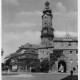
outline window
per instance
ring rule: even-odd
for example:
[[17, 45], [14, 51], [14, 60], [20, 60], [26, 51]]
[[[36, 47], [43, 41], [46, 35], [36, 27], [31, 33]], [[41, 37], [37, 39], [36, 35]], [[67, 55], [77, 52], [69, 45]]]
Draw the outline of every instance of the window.
[[71, 46], [70, 42], [68, 45], [69, 46]]
[[71, 61], [73, 61], [72, 57], [70, 60]]
[[72, 51], [70, 51], [71, 56], [72, 55]]
[[40, 59], [43, 60], [43, 58]]
[[71, 46], [71, 42], [69, 42], [68, 46]]
[[78, 54], [78, 51], [76, 51], [76, 54]]
[[45, 24], [47, 24], [46, 22]]
[[48, 50], [46, 54], [48, 55]]
[[73, 59], [71, 57], [70, 61], [71, 65], [73, 63]]
[[44, 33], [47, 33], [47, 30], [44, 30]]
[[61, 46], [63, 46], [63, 42], [61, 42]]

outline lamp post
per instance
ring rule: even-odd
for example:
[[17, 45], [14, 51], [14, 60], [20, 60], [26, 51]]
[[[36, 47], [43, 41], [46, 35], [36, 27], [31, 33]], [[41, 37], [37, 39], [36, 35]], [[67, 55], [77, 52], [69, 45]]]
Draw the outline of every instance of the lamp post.
[[4, 52], [4, 51], [2, 47], [1, 56], [3, 56]]
[[31, 74], [31, 70], [32, 68], [30, 66], [30, 76]]

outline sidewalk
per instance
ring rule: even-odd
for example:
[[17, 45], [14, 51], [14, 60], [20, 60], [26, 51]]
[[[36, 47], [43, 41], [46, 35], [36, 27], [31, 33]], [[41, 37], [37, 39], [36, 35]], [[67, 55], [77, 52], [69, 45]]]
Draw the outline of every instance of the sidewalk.
[[34, 77], [30, 74], [18, 74], [20, 75], [16, 75], [8, 76], [9, 77], [26, 77], [24, 78], [29, 77]]

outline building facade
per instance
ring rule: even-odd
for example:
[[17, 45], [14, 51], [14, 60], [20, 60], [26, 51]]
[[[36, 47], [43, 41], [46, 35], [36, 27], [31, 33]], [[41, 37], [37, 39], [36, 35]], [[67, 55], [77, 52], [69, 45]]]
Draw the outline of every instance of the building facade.
[[[41, 38], [41, 42], [43, 46], [43, 47], [38, 49], [39, 53], [38, 54], [39, 59], [41, 60], [45, 58], [49, 58], [50, 59], [51, 54], [61, 54], [63, 55], [59, 58], [58, 59], [53, 66], [53, 70], [59, 72], [71, 72], [69, 71], [74, 69], [73, 68], [77, 69], [74, 71], [77, 72], [78, 70], [78, 41], [77, 37], [72, 37], [68, 34], [67, 33], [64, 37], [60, 38], [57, 38], [54, 34], [54, 29], [52, 25], [52, 17], [53, 19], [52, 11], [49, 7], [49, 3], [48, 0], [45, 4], [45, 9], [43, 11], [42, 19], [42, 23]], [[47, 47], [44, 47], [45, 46]]]
[[26, 69], [27, 64], [26, 64], [29, 59], [32, 58], [36, 60], [39, 59], [41, 61], [45, 58], [49, 58], [47, 59], [51, 60], [51, 58], [55, 58], [51, 55], [55, 54], [56, 55], [60, 55], [60, 57], [58, 57], [58, 58], [55, 62], [55, 63], [52, 68], [52, 71], [63, 72], [70, 72], [70, 69], [71, 71], [74, 67], [75, 68], [75, 72], [79, 71], [78, 70], [78, 41], [77, 37], [72, 37], [68, 34], [67, 34], [63, 37], [60, 38], [55, 36], [54, 33], [54, 29], [52, 23], [52, 17], [53, 19], [52, 11], [49, 6], [50, 3], [47, 1], [45, 4], [45, 9], [43, 10], [42, 21], [41, 39], [41, 44], [38, 45], [34, 44], [27, 43], [27, 44], [21, 46], [16, 52], [16, 54], [17, 52], [19, 56], [18, 57], [18, 65], [19, 69], [24, 68], [22, 69]]

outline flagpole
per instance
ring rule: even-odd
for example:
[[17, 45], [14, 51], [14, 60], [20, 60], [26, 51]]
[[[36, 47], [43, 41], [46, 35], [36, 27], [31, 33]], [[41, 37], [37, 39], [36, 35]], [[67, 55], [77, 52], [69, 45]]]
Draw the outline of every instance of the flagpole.
[[66, 21], [66, 36], [67, 34], [67, 19]]

